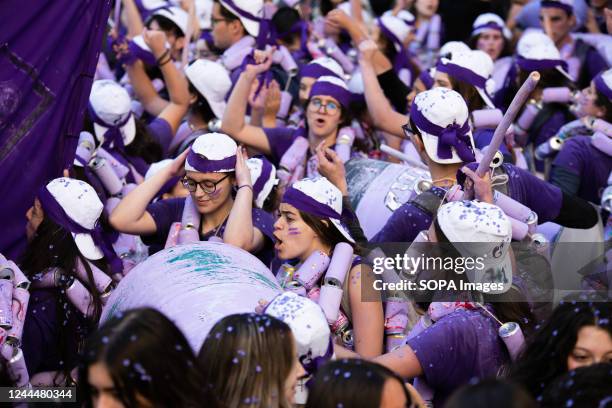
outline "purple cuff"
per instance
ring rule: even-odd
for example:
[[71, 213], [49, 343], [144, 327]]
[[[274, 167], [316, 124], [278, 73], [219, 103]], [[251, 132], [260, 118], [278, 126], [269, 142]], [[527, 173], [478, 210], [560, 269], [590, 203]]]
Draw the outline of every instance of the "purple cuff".
[[320, 95], [325, 96], [329, 96], [334, 98], [341, 104], [344, 109], [348, 109], [351, 99], [351, 94], [348, 90], [341, 87], [330, 82], [322, 81], [317, 81], [312, 87], [310, 92], [309, 99]]
[[603, 74], [605, 71], [596, 76], [593, 80], [596, 88], [597, 90], [609, 99], [612, 99], [612, 89], [609, 88], [605, 82], [603, 78]]
[[309, 63], [311, 64], [304, 65], [300, 71], [300, 77], [303, 78], [307, 77], [311, 78], [315, 78], [317, 79], [322, 76], [331, 76], [338, 77], [338, 75], [332, 71], [317, 63]]
[[235, 170], [236, 162], [236, 157], [235, 155], [219, 160], [210, 160], [198, 154], [191, 150], [187, 157], [187, 161], [189, 164], [191, 166], [199, 172], [205, 173], [214, 172], [227, 172]]
[[529, 59], [519, 56], [518, 55], [516, 60], [518, 65], [522, 70], [527, 71], [537, 71], [547, 69], [555, 68], [560, 66], [565, 70], [567, 70], [567, 62], [562, 60], [553, 60], [545, 59], [539, 60]]
[[300, 210], [323, 219], [332, 219], [341, 220], [341, 214], [337, 213], [335, 210], [328, 206], [319, 202], [301, 191], [293, 187], [289, 187], [285, 192], [283, 196], [282, 202], [289, 204]]

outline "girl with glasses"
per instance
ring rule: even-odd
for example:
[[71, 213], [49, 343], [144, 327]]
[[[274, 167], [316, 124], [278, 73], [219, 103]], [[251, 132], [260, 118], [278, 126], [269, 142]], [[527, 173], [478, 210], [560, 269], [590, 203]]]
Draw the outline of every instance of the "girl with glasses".
[[[253, 189], [249, 170], [246, 164], [246, 155], [227, 134], [209, 133], [198, 137], [190, 149], [181, 154], [171, 165], [164, 168], [125, 197], [110, 215], [110, 221], [114, 228], [122, 232], [141, 236], [152, 252], [163, 248], [173, 224], [182, 221], [181, 230], [193, 228], [197, 229], [199, 240], [217, 239], [236, 246], [263, 257], [267, 250], [269, 256], [272, 245], [272, 227], [273, 221], [270, 215], [252, 206], [253, 198]], [[177, 176], [181, 177], [183, 186], [191, 193], [188, 197], [163, 200], [149, 205], [152, 199], [167, 181]], [[190, 219], [193, 225], [184, 221]]]

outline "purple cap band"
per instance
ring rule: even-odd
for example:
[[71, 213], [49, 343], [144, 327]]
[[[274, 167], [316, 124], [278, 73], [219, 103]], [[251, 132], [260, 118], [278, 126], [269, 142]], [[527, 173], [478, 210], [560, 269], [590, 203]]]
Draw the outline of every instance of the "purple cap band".
[[121, 273], [123, 269], [123, 264], [115, 252], [110, 241], [103, 233], [100, 223], [96, 223], [94, 229], [87, 229], [76, 222], [67, 215], [64, 209], [44, 185], [39, 190], [37, 197], [41, 203], [45, 216], [47, 216], [58, 225], [75, 234], [87, 234], [91, 235], [93, 242], [102, 252], [107, 261], [111, 267], [113, 273]]
[[444, 64], [440, 60], [436, 66], [436, 70], [447, 74], [464, 81], [474, 86], [485, 90], [486, 86], [486, 81], [487, 79], [476, 74], [472, 71], [468, 69], [455, 64], [451, 62]]
[[326, 76], [331, 76], [338, 77], [338, 75], [329, 69], [317, 63], [309, 63], [311, 64], [304, 65], [300, 71], [300, 78], [314, 78], [318, 79], [319, 77]]
[[425, 85], [426, 89], [430, 89], [432, 88], [434, 84], [434, 80], [429, 73], [429, 70], [423, 70], [419, 76], [419, 78], [424, 85]]
[[558, 8], [564, 10], [569, 14], [572, 15], [573, 13], [573, 7], [570, 5], [563, 3], [559, 1], [543, 0], [540, 4], [541, 8]]
[[301, 191], [293, 187], [289, 187], [285, 192], [283, 196], [282, 202], [289, 204], [300, 210], [312, 215], [325, 219], [335, 219], [339, 220], [341, 218], [341, 214], [337, 213], [335, 210], [328, 206], [319, 202]]
[[496, 23], [492, 21], [489, 22], [475, 27], [474, 27], [472, 32], [474, 33], [479, 30], [486, 29], [494, 29], [499, 31], [503, 33], [504, 27], [503, 27]]
[[595, 84], [596, 89], [605, 96], [609, 99], [612, 99], [612, 89], [609, 88], [605, 82], [603, 78], [603, 73], [607, 71], [603, 71], [603, 72], [597, 75], [593, 80]]
[[252, 14], [240, 8], [235, 4], [233, 0], [221, 0], [221, 3], [230, 7], [233, 10], [227, 10], [231, 12], [232, 11], [240, 17], [256, 22], [260, 24], [259, 29], [259, 33], [256, 40], [257, 48], [259, 49], [263, 49], [267, 43], [274, 44], [275, 40], [272, 29], [271, 20], [264, 18], [259, 17]]
[[225, 172], [234, 171], [236, 164], [236, 155], [231, 156], [220, 160], [210, 160], [198, 154], [191, 150], [187, 157], [187, 161], [189, 164], [191, 166], [199, 172], [205, 173], [212, 172]]
[[441, 127], [429, 121], [420, 111], [417, 106], [414, 106], [410, 111], [410, 117], [416, 126], [421, 130], [431, 135], [438, 137], [437, 156], [441, 159], [448, 159], [452, 158], [452, 147], [454, 147], [458, 155], [463, 162], [471, 162], [475, 160], [475, 155], [468, 134], [470, 132], [469, 119], [461, 126], [455, 123], [447, 126], [446, 128]]
[[376, 21], [382, 33], [391, 41], [392, 41], [395, 45], [400, 47], [400, 50], [403, 46], [403, 45], [400, 39], [392, 32], [385, 26], [381, 18], [377, 18], [377, 20]]
[[345, 109], [349, 106], [351, 99], [351, 94], [348, 90], [341, 87], [330, 82], [322, 81], [317, 81], [312, 87], [310, 92], [309, 99], [320, 95], [325, 96], [329, 96], [335, 98]]
[[537, 71], [547, 69], [555, 68], [560, 66], [565, 70], [567, 70], [567, 62], [562, 60], [557, 60], [543, 59], [539, 60], [531, 59], [527, 59], [519, 55], [518, 55], [516, 59], [518, 65], [522, 70], [529, 71]]
[[263, 189], [265, 185], [269, 180], [272, 168], [272, 164], [266, 159], [262, 157], [258, 157], [262, 162], [262, 168], [261, 173], [253, 185], [254, 197], [258, 197], [260, 193]]
[[102, 145], [103, 148], [109, 148], [112, 143], [116, 149], [123, 150], [125, 146], [124, 147], [123, 137], [121, 133], [121, 129], [129, 120], [133, 116], [131, 111], [123, 121], [114, 124], [110, 124], [106, 122], [101, 118], [97, 114], [90, 102], [88, 105], [88, 109], [91, 120], [95, 123], [101, 126], [108, 128], [104, 135], [104, 141]]

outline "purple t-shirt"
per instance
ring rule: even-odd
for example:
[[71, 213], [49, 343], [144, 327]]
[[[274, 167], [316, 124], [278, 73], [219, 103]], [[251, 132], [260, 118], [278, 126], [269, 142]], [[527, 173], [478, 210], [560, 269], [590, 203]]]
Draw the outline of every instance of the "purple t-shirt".
[[612, 170], [612, 157], [600, 151], [591, 144], [591, 137], [587, 136], [575, 136], [566, 141], [553, 162], [553, 173], [559, 169], [563, 169], [579, 177], [580, 183], [576, 191], [567, 191], [568, 194], [575, 194], [584, 199], [595, 203], [599, 203], [601, 199], [601, 195], [602, 191], [607, 185], [608, 176]]
[[166, 120], [162, 118], [156, 117], [147, 125], [147, 130], [153, 139], [161, 145], [163, 152], [164, 157], [166, 157], [168, 150], [174, 136], [170, 124]]
[[497, 333], [498, 325], [494, 319], [481, 310], [467, 310], [461, 309], [443, 317], [421, 333], [407, 342], [414, 352], [423, 370], [423, 376], [430, 388], [434, 390], [433, 402], [435, 407], [442, 407], [444, 402], [453, 391], [475, 378], [479, 379], [496, 376], [499, 370], [509, 359], [508, 353], [503, 342]]
[[278, 167], [280, 160], [285, 153], [291, 146], [294, 141], [298, 136], [297, 129], [295, 128], [262, 128], [266, 136], [271, 149], [271, 153], [268, 157], [271, 163]]
[[[174, 198], [158, 201], [149, 205], [147, 209], [155, 221], [157, 231], [154, 234], [142, 237], [144, 243], [150, 246], [149, 250], [151, 254], [163, 249], [172, 223], [181, 221], [185, 200], [185, 198]], [[267, 266], [273, 255], [272, 248], [274, 239], [273, 234], [273, 229], [274, 219], [270, 214], [258, 208], [252, 208], [252, 215], [253, 226], [262, 232], [266, 238], [264, 247], [256, 254]], [[200, 240], [208, 240], [214, 233], [211, 231], [205, 234], [200, 234]], [[226, 226], [224, 222], [218, 232], [219, 237], [223, 235]]]

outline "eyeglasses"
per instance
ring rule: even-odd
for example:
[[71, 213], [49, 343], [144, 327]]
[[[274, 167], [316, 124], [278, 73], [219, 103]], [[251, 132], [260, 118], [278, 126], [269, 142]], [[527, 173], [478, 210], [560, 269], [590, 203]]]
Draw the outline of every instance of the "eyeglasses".
[[190, 193], [194, 193], [197, 191], [197, 187], [200, 186], [204, 193], [211, 194], [215, 192], [218, 184], [220, 183], [228, 177], [230, 176], [228, 174], [215, 182], [209, 180], [205, 180], [201, 182], [198, 182], [194, 180], [189, 178], [185, 178], [181, 180], [183, 185]]
[[405, 138], [410, 139], [414, 134], [414, 133], [410, 124], [411, 123], [407, 123], [401, 126], [404, 133]]
[[226, 18], [211, 18], [211, 25], [213, 25], [213, 26], [221, 22], [226, 21], [227, 23], [228, 19]]
[[316, 112], [320, 111], [321, 107], [324, 107], [324, 113], [332, 115], [336, 113], [340, 109], [339, 105], [335, 102], [331, 101], [324, 103], [321, 99], [317, 98], [313, 98], [310, 102], [309, 107], [311, 111]]

